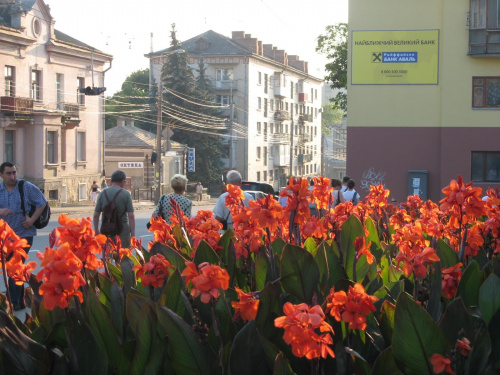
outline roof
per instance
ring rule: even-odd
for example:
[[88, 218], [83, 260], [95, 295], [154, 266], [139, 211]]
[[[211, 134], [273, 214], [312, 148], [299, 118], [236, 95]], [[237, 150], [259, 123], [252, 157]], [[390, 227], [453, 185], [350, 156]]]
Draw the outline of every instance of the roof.
[[[180, 43], [180, 46], [187, 52], [193, 54], [202, 54], [225, 55], [252, 55], [251, 51], [227, 37], [212, 30], [210, 30]], [[168, 48], [152, 53], [152, 56], [162, 54], [171, 50], [171, 48]], [[200, 44], [205, 44], [206, 48], [199, 49]], [[199, 43], [200, 39], [205, 41], [207, 43]]]
[[127, 126], [119, 125], [105, 131], [105, 148], [123, 148], [127, 147], [136, 148], [155, 148], [156, 144], [156, 136], [155, 134], [133, 126]]
[[93, 47], [86, 44], [62, 32], [56, 29], [54, 31], [55, 37], [57, 40], [68, 43], [87, 48], [93, 48]]

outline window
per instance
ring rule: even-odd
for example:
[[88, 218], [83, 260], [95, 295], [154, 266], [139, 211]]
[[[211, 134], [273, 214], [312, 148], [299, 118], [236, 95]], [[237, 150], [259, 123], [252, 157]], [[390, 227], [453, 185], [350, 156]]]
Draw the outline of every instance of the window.
[[261, 132], [261, 122], [257, 122], [257, 133], [260, 134]]
[[317, 108], [314, 108], [314, 116], [317, 117]]
[[15, 131], [13, 130], [5, 130], [4, 137], [4, 157], [3, 161], [15, 162], [14, 161], [14, 141]]
[[264, 122], [264, 141], [267, 141], [267, 122]]
[[216, 69], [216, 81], [232, 81], [233, 79], [233, 70], [231, 69], [225, 68], [227, 69]]
[[264, 74], [264, 93], [268, 93], [268, 74]]
[[274, 132], [274, 125], [272, 122], [270, 125], [270, 133], [273, 134]]
[[67, 146], [66, 148], [67, 142], [67, 131], [64, 129], [62, 129], [61, 132], [61, 163], [65, 163], [67, 161], [66, 156], [66, 152]]
[[292, 82], [290, 82], [291, 91], [290, 94], [290, 99], [293, 99], [294, 95], [294, 83]]
[[257, 181], [260, 181], [260, 172], [257, 172]]
[[81, 77], [77, 77], [77, 103], [80, 105], [84, 105], [85, 103], [85, 95], [84, 93], [80, 93], [79, 89], [85, 88], [85, 78]]
[[257, 110], [261, 111], [259, 110], [261, 110], [262, 102], [261, 98], [259, 96], [257, 99]]
[[469, 54], [500, 54], [500, 2], [497, 0], [471, 0], [470, 3], [469, 36]]
[[314, 97], [314, 90], [315, 89], [311, 88], [311, 103], [313, 101]]
[[288, 111], [288, 102], [285, 102], [285, 110]]
[[216, 98], [216, 102], [221, 106], [226, 106], [230, 105], [230, 96], [228, 95], [217, 95]]
[[314, 98], [317, 99], [317, 92], [318, 92], [316, 88], [314, 91]]
[[86, 133], [84, 132], [77, 132], [77, 161], [86, 161]]
[[31, 73], [31, 98], [35, 101], [40, 101], [42, 100], [41, 95], [41, 71], [37, 70], [32, 70]]
[[259, 161], [261, 158], [261, 147], [257, 147], [256, 150], [256, 157]]
[[80, 183], [78, 184], [79, 190], [78, 188], [79, 194], [79, 201], [86, 200], [88, 200], [88, 192], [87, 183]]
[[264, 116], [267, 117], [268, 103], [268, 99], [266, 98], [264, 98]]
[[472, 160], [471, 165], [472, 169], [471, 174], [471, 179], [477, 182], [479, 181], [484, 182], [500, 182], [500, 152], [472, 152]]
[[56, 95], [57, 109], [62, 111], [64, 107], [63, 102], [64, 104], [64, 75], [62, 74], [57, 73], [56, 76]]
[[260, 72], [258, 72], [258, 85], [261, 85], [262, 83], [262, 73]]
[[15, 67], [9, 66], [5, 66], [4, 77], [5, 75], [5, 96], [9, 96], [14, 97], [15, 95]]
[[500, 108], [500, 77], [473, 77], [473, 108]]
[[[267, 162], [268, 156], [268, 149], [265, 145], [264, 147], [263, 155], [264, 157], [264, 165], [266, 165], [269, 163]], [[266, 177], [263, 178], [266, 180]], [[266, 173], [265, 171], [264, 173]]]
[[273, 112], [274, 112], [274, 100], [272, 99], [270, 99], [270, 111]]
[[57, 131], [47, 131], [47, 133], [46, 138], [47, 136], [46, 145], [46, 160], [47, 164], [55, 164], [57, 160], [56, 158], [57, 156], [56, 151], [57, 153], [57, 146], [56, 148], [57, 142]]
[[269, 172], [269, 181], [273, 181], [274, 179], [273, 172], [275, 171], [271, 170]]
[[263, 174], [263, 181], [267, 181], [267, 171], [264, 171]]

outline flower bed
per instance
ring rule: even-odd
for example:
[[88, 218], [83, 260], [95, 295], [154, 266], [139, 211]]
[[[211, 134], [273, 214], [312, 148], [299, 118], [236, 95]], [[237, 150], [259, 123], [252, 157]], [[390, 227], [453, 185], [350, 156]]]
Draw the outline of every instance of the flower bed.
[[[361, 204], [343, 203], [332, 209], [330, 180], [318, 177], [311, 192], [305, 179], [292, 179], [281, 194], [288, 197], [286, 207], [282, 207], [271, 196], [243, 205], [240, 187], [229, 185], [226, 202], [232, 214], [234, 229], [220, 234], [221, 225], [209, 211], [200, 211], [195, 218], [186, 219], [176, 205], [172, 228], [160, 218], [152, 221], [154, 240], [145, 248], [134, 238], [130, 250], [92, 231], [90, 219], [73, 219], [61, 214], [58, 228], [51, 234], [49, 247], [40, 256], [42, 270], [35, 276], [30, 274], [36, 265], [23, 263], [22, 240], [0, 219], [2, 270], [21, 283], [29, 281], [26, 300], [32, 311], [23, 322], [13, 316], [8, 296], [0, 295], [0, 372], [8, 374], [298, 374], [492, 374], [500, 369], [500, 266], [497, 255], [500, 250], [500, 193], [490, 189], [484, 202], [481, 189], [465, 184], [460, 177], [442, 190], [446, 197], [437, 204], [411, 195], [400, 207], [387, 202], [389, 191], [374, 185]], [[320, 216], [311, 216], [308, 203], [315, 203]]]

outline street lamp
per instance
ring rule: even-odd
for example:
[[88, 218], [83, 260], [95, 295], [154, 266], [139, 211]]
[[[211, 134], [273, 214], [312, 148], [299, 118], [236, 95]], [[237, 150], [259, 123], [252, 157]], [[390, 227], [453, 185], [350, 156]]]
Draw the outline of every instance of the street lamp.
[[[161, 179], [160, 170], [162, 159], [161, 137], [162, 131], [162, 90], [163, 92], [162, 83], [162, 77], [160, 73], [160, 77], [158, 85], [158, 110], [157, 121], [156, 138], [156, 142], [157, 158], [155, 164], [155, 177], [156, 181], [155, 200], [157, 204], [161, 195]], [[177, 53], [183, 53], [186, 51], [182, 49], [179, 49], [162, 54], [156, 57], [162, 57]], [[148, 56], [152, 59], [152, 53]], [[152, 70], [152, 63], [151, 65], [151, 72]]]

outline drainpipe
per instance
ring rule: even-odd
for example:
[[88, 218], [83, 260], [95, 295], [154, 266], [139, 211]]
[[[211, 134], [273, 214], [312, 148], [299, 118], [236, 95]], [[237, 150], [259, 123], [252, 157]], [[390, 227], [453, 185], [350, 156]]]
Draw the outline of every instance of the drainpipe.
[[[104, 95], [103, 93], [102, 102], [102, 123], [101, 144], [101, 172], [102, 176], [105, 176], [105, 168], [104, 164], [105, 150], [105, 112], [104, 99]], [[110, 63], [109, 67], [102, 72], [103, 82], [103, 87], [105, 87], [104, 82], [105, 77], [105, 73], [111, 69], [112, 67], [112, 59], [108, 62]]]

